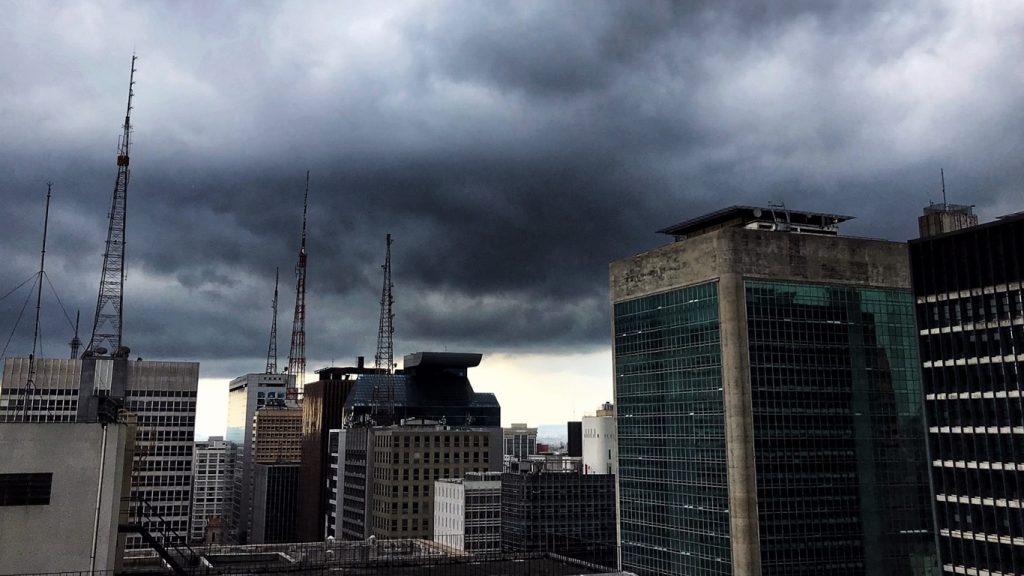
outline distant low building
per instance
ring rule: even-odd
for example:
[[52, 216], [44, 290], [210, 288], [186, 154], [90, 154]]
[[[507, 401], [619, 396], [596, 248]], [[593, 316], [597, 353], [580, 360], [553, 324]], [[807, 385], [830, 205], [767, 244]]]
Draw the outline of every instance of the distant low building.
[[512, 463], [526, 458], [537, 453], [537, 437], [538, 431], [536, 427], [530, 427], [525, 423], [512, 423], [510, 427], [503, 428], [503, 452], [505, 465], [505, 469], [510, 469]]
[[614, 413], [614, 406], [610, 403], [606, 403], [592, 416], [584, 416], [582, 423], [583, 427], [583, 465], [584, 473], [591, 474], [617, 474], [617, 450], [616, 423]]

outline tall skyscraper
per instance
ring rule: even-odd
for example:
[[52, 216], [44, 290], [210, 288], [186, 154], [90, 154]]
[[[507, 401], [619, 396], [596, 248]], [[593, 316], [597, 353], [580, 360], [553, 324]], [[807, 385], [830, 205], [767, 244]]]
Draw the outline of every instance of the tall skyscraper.
[[231, 505], [226, 521], [228, 539], [234, 544], [248, 544], [252, 542], [249, 534], [253, 511], [252, 495], [254, 472], [254, 423], [257, 410], [268, 405], [276, 405], [286, 401], [287, 391], [294, 386], [295, 375], [254, 373], [235, 378], [229, 383], [227, 424], [225, 439], [233, 444], [235, 453]]
[[194, 446], [193, 487], [190, 529], [190, 541], [201, 542], [205, 540], [207, 525], [212, 517], [223, 519], [230, 505], [232, 462], [232, 451], [229, 443], [220, 436], [214, 436], [205, 441], [197, 441]]
[[936, 562], [928, 489], [919, 362], [906, 247], [900, 243], [838, 236], [838, 226], [846, 217], [773, 208], [731, 207], [661, 230], [675, 239], [669, 245], [610, 264], [618, 441], [620, 528], [623, 569], [643, 575], [677, 574], [780, 575], [921, 575], [934, 573]]
[[[1024, 259], [1024, 214], [1015, 214], [980, 226], [968, 207], [930, 206], [921, 219], [922, 239], [909, 242], [919, 333], [937, 536], [943, 571], [948, 574], [1024, 574], [1024, 514], [1021, 500], [1024, 493], [1024, 409], [1020, 400], [1024, 384]], [[949, 225], [939, 228], [925, 222], [940, 218]]]
[[[137, 417], [131, 490], [133, 513], [138, 512], [133, 521], [143, 523], [158, 540], [178, 540], [184, 542], [188, 538], [191, 496], [194, 430], [199, 363], [132, 360], [125, 357], [87, 355], [80, 359], [36, 359], [36, 371], [29, 420], [35, 422], [83, 422], [94, 418], [96, 404], [100, 399], [109, 398]], [[0, 386], [0, 419], [7, 418], [20, 409], [20, 399], [28, 376], [29, 362], [27, 358], [9, 358], [5, 361], [3, 380]], [[148, 548], [139, 535], [129, 535], [126, 547], [131, 549]]]

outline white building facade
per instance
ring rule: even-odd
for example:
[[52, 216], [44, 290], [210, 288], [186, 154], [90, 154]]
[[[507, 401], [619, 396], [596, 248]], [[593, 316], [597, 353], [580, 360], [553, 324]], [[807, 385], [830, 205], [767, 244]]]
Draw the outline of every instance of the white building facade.
[[232, 472], [232, 454], [229, 443], [220, 436], [214, 436], [205, 441], [197, 441], [194, 448], [193, 481], [193, 495], [190, 528], [190, 539], [195, 542], [205, 540], [207, 526], [210, 518], [217, 517], [223, 519], [230, 505], [231, 476]]
[[456, 549], [476, 554], [500, 553], [501, 523], [500, 513], [501, 503], [501, 472], [483, 472], [479, 473], [467, 473], [462, 479], [442, 479], [435, 482], [434, 513], [434, 541]]
[[610, 403], [605, 403], [594, 416], [583, 416], [583, 472], [589, 474], [617, 474], [618, 470], [617, 461], [617, 443], [616, 422], [614, 412], [614, 406]]

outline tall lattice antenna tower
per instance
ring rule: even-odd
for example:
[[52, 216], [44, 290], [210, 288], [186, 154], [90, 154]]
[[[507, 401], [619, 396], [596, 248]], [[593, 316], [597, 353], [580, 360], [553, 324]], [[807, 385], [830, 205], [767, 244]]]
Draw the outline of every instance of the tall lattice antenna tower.
[[386, 242], [386, 254], [385, 261], [382, 266], [384, 277], [382, 290], [377, 349], [375, 357], [375, 368], [383, 374], [392, 374], [394, 367], [393, 349], [394, 319], [393, 306], [394, 302], [391, 269], [391, 251], [392, 239], [391, 235], [387, 233]]
[[78, 357], [82, 343], [79, 337], [80, 309], [76, 314], [74, 338], [70, 341], [71, 353], [70, 359], [74, 359]]
[[295, 388], [288, 389], [286, 397], [293, 399], [298, 399], [300, 390], [304, 387], [304, 378], [306, 365], [305, 348], [305, 295], [307, 251], [306, 245], [309, 180], [309, 173], [307, 169], [306, 178], [301, 245], [295, 270], [296, 278], [296, 297], [289, 357], [289, 373], [295, 375]]
[[29, 365], [28, 374], [22, 399], [22, 422], [29, 422], [29, 412], [34, 391], [34, 381], [36, 372], [35, 365], [35, 358], [40, 337], [39, 333], [42, 285], [44, 281], [46, 244], [48, 228], [48, 218], [52, 187], [52, 183], [47, 183], [47, 192], [44, 219], [43, 237], [40, 264], [37, 281], [37, 295], [32, 351], [29, 357]]
[[120, 353], [122, 348], [123, 318], [123, 289], [125, 274], [124, 262], [125, 252], [126, 200], [130, 173], [129, 166], [130, 139], [132, 129], [130, 117], [134, 92], [134, 77], [137, 57], [133, 53], [130, 77], [127, 109], [117, 155], [117, 173], [109, 216], [109, 224], [93, 328], [86, 353], [101, 353], [103, 348], [113, 353]]
[[272, 324], [268, 349], [266, 369], [266, 374], [275, 374], [277, 371], [277, 330], [278, 308], [278, 301], [279, 269], [276, 269], [275, 276], [275, 288], [272, 306], [273, 314]]
[[[378, 373], [385, 376], [375, 383], [373, 390], [373, 408], [375, 412], [382, 412], [389, 417], [394, 415], [394, 384], [390, 376], [393, 372], [394, 367], [393, 348], [394, 320], [393, 306], [394, 302], [391, 269], [391, 251], [392, 239], [391, 235], [387, 233], [385, 262], [382, 266], [384, 277], [382, 290], [377, 349], [375, 357], [375, 367]], [[378, 424], [386, 424], [377, 416]]]

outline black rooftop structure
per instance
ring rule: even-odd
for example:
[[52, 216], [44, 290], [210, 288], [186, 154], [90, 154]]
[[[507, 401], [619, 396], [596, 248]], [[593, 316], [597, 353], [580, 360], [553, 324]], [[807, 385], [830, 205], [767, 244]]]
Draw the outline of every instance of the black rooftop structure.
[[383, 416], [379, 410], [375, 415], [373, 393], [375, 385], [385, 387], [390, 383], [394, 391], [394, 422], [374, 422], [379, 425], [397, 424], [404, 419], [420, 419], [442, 421], [449, 426], [500, 426], [500, 406], [494, 394], [475, 392], [467, 376], [468, 368], [478, 366], [482, 358], [482, 354], [435, 352], [421, 352], [405, 356], [404, 370], [393, 375], [372, 373], [360, 375], [345, 403], [346, 421], [357, 422], [368, 419], [378, 420]]
[[676, 241], [722, 228], [737, 227], [751, 227], [759, 229], [834, 235], [838, 233], [838, 224], [852, 219], [853, 217], [834, 214], [789, 210], [781, 206], [758, 207], [736, 205], [713, 212], [658, 230], [659, 233], [675, 236]]

